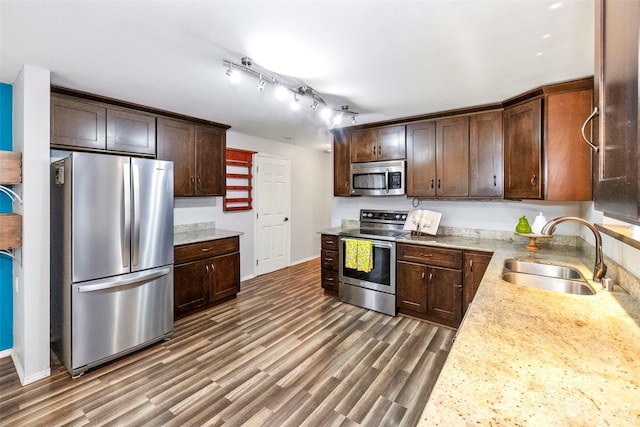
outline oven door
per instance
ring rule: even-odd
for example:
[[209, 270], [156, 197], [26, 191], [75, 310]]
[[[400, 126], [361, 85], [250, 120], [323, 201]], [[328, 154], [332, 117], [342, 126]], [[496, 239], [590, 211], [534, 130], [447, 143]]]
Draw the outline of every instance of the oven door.
[[344, 257], [347, 237], [341, 237], [339, 249], [339, 281], [343, 283], [352, 285], [368, 289], [379, 291], [394, 295], [396, 294], [396, 246], [395, 242], [371, 240], [373, 247], [373, 269], [368, 273], [345, 267], [345, 261]]

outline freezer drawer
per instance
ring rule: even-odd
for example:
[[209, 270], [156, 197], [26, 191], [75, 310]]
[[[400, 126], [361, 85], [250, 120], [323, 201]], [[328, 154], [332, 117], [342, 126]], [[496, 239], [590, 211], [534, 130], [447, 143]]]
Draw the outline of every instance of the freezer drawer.
[[114, 278], [97, 280], [73, 285], [71, 292], [72, 315], [71, 320], [71, 367], [67, 367], [74, 376], [92, 367], [164, 338], [173, 331], [173, 265], [168, 266], [120, 276]]

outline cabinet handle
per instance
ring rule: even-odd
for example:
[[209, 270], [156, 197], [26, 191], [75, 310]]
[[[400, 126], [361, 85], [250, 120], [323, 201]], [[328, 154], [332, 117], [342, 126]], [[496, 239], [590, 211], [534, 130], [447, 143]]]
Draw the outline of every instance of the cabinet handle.
[[422, 280], [426, 279], [425, 278], [425, 274], [423, 271], [421, 276]]
[[334, 278], [332, 277], [327, 277], [324, 279], [328, 282], [333, 282], [334, 280]]
[[195, 179], [194, 176], [192, 176], [191, 175], [190, 180], [193, 185], [195, 183]]
[[333, 261], [334, 259], [330, 257], [325, 257], [325, 261]]
[[596, 117], [599, 116], [599, 112], [598, 107], [595, 107], [592, 113], [586, 120], [583, 124], [581, 129], [581, 133], [582, 137], [587, 144], [597, 153], [599, 152], [599, 147], [595, 146], [591, 141], [589, 141], [585, 134], [585, 129], [588, 123]]
[[381, 146], [378, 146], [378, 156], [382, 155], [381, 154]]
[[420, 306], [420, 304], [413, 302], [405, 300], [403, 300], [403, 303], [410, 305], [416, 306]]
[[462, 289], [463, 285], [462, 287], [462, 284], [461, 284], [454, 285], [457, 287], [455, 288]]
[[376, 146], [371, 147], [373, 148], [372, 153], [375, 157], [376, 153]]
[[200, 251], [204, 252], [208, 252], [212, 249], [210, 248], [204, 248]]
[[431, 179], [431, 189], [435, 188], [434, 187], [434, 179]]
[[429, 281], [431, 282], [433, 279], [433, 273], [430, 273], [429, 276]]
[[442, 188], [441, 187], [441, 179], [438, 179], [438, 189]]
[[470, 271], [473, 272], [473, 260], [470, 260]]
[[205, 265], [205, 270], [208, 277], [209, 274], [209, 265]]
[[496, 188], [497, 184], [496, 175], [493, 175], [494, 188], [495, 186]]
[[215, 269], [215, 267], [212, 263], [211, 265], [211, 272], [213, 273]]
[[536, 183], [537, 175], [534, 174], [531, 179], [530, 182], [533, 188], [537, 187], [536, 186]]
[[420, 256], [423, 257], [432, 257], [433, 255], [434, 254], [429, 254], [421, 253]]

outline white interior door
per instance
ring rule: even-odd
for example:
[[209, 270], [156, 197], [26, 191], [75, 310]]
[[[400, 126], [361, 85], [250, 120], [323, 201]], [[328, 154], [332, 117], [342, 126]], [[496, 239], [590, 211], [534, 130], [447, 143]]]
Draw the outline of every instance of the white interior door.
[[288, 267], [290, 262], [290, 167], [288, 159], [270, 157], [257, 154], [256, 179], [257, 183], [256, 194], [256, 267], [255, 274], [260, 275], [283, 268]]

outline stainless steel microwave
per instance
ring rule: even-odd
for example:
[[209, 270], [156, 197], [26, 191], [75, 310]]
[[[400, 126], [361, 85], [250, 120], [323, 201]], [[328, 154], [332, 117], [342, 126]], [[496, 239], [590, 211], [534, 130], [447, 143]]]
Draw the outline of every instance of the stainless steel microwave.
[[405, 160], [395, 160], [393, 161], [370, 162], [364, 163], [355, 163], [351, 164], [351, 186], [353, 195], [376, 196], [405, 195], [405, 178], [406, 164]]

